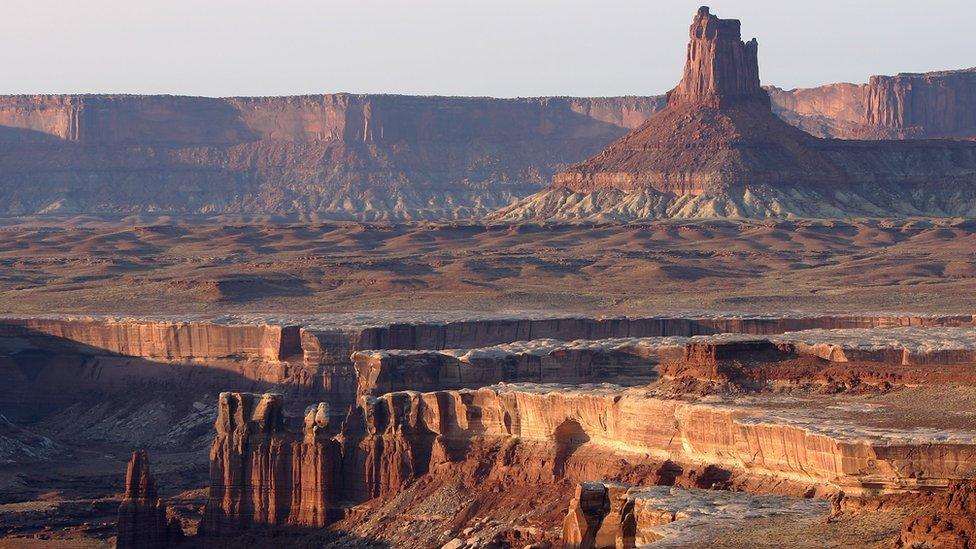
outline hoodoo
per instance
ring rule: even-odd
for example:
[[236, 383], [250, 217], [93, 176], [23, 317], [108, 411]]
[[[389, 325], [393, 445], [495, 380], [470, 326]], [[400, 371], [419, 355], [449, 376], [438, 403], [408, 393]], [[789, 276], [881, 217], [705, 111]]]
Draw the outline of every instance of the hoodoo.
[[154, 479], [150, 473], [148, 455], [144, 449], [133, 453], [127, 465], [124, 496], [119, 508], [117, 549], [162, 549], [180, 540], [184, 535], [177, 518], [167, 519], [167, 507], [158, 496]]
[[783, 121], [772, 112], [769, 94], [760, 85], [757, 40], [742, 41], [739, 21], [719, 19], [702, 6], [692, 22], [683, 79], [668, 94], [667, 107], [631, 133], [608, 146], [603, 152], [554, 176], [551, 187], [495, 214], [495, 218], [612, 219], [681, 217], [828, 217], [917, 215], [940, 216], [976, 216], [976, 143], [950, 140], [884, 141], [859, 141], [817, 138]]

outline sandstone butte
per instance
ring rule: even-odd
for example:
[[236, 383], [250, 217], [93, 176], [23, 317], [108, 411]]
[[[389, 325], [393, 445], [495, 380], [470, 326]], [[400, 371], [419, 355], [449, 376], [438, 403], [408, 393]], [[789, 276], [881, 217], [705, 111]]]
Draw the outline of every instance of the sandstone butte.
[[[976, 216], [976, 142], [967, 140], [850, 140], [817, 138], [774, 115], [769, 93], [760, 86], [757, 40], [741, 41], [740, 21], [719, 19], [702, 6], [691, 25], [684, 74], [677, 86], [667, 94], [667, 106], [638, 128], [589, 159], [555, 175], [550, 188], [490, 215], [491, 220], [508, 221], [531, 219], [577, 220], [620, 220], [695, 217], [793, 217]], [[906, 108], [900, 99], [875, 99], [873, 103], [884, 103], [867, 118], [891, 121], [902, 116], [889, 114], [894, 107]], [[880, 91], [870, 97], [888, 96]]]
[[180, 541], [184, 534], [177, 518], [167, 518], [167, 508], [158, 495], [154, 479], [150, 472], [148, 454], [143, 450], [133, 452], [127, 466], [123, 499], [119, 508], [117, 527], [118, 531], [116, 548], [121, 549], [162, 549]]
[[782, 121], [772, 113], [769, 95], [760, 85], [757, 40], [741, 41], [739, 20], [721, 20], [704, 7], [699, 10], [691, 26], [684, 75], [676, 87], [668, 93], [668, 105], [639, 128], [594, 157], [553, 177], [553, 187], [585, 192], [606, 188], [625, 190], [647, 189], [679, 195], [696, 195], [733, 186], [810, 187], [855, 187], [861, 185], [901, 186], [939, 184], [951, 189], [959, 185], [976, 186], [976, 143], [953, 141], [853, 141], [816, 138]]

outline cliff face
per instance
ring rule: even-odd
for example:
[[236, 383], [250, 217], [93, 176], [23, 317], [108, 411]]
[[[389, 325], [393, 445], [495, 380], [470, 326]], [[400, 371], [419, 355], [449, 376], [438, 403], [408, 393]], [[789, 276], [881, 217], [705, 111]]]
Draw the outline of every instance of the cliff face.
[[498, 99], [336, 94], [320, 96], [218, 99], [160, 96], [17, 96], [0, 98], [0, 212], [7, 215], [46, 212], [130, 213], [134, 212], [316, 214], [340, 218], [453, 217], [498, 206], [539, 186], [558, 168], [594, 152], [660, 108], [661, 98], [580, 98]]
[[[697, 15], [682, 82], [666, 97], [496, 99], [343, 94], [260, 98], [208, 98], [171, 96], [49, 95], [0, 97], [0, 215], [75, 213], [269, 214], [364, 220], [459, 218], [480, 215], [538, 190], [556, 173], [638, 127], [667, 104], [698, 103], [715, 107], [750, 103], [769, 104], [759, 85], [756, 41], [739, 41], [738, 21], [718, 19], [704, 11]], [[974, 70], [873, 77], [868, 85], [836, 84], [813, 89], [785, 91], [769, 89], [778, 116], [817, 136], [851, 138], [970, 137], [976, 135]], [[696, 189], [688, 172], [658, 183], [677, 190]], [[788, 150], [764, 154], [773, 167]], [[617, 184], [636, 185], [622, 174], [607, 181]]]
[[124, 496], [119, 508], [117, 549], [161, 549], [177, 542], [183, 536], [181, 527], [177, 519], [168, 520], [166, 506], [158, 497], [154, 479], [150, 473], [148, 457], [146, 451], [138, 451], [133, 453], [127, 465]]
[[321, 527], [328, 523], [327, 511], [332, 499], [339, 461], [339, 445], [327, 435], [329, 416], [328, 406], [323, 403], [306, 410], [303, 425], [290, 431], [284, 418], [282, 396], [272, 394], [222, 393], [219, 399], [216, 432], [210, 455], [210, 492], [200, 529], [202, 535], [219, 535], [257, 526], [300, 526]]
[[816, 136], [850, 139], [888, 139], [953, 137], [970, 138], [976, 135], [976, 69], [915, 74], [907, 73], [891, 76], [872, 76], [867, 84], [833, 84], [807, 89], [782, 90], [774, 87], [769, 88], [775, 112], [785, 120]]
[[736, 20], [723, 20], [710, 14], [708, 7], [701, 7], [696, 15], [692, 24], [683, 76], [678, 85], [668, 93], [668, 105], [698, 103], [718, 108], [740, 102], [755, 101], [768, 104], [768, 97], [760, 87], [758, 60], [758, 44], [755, 38], [746, 43], [740, 38], [740, 22]]

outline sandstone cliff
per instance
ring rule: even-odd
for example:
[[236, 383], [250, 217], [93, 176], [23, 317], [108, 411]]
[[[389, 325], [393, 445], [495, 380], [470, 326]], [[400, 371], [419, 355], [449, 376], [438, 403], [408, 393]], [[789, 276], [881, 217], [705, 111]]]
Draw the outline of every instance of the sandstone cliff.
[[[612, 221], [677, 217], [827, 217], [912, 215], [976, 217], [976, 143], [960, 141], [850, 141], [816, 138], [784, 122], [772, 113], [768, 93], [760, 87], [756, 41], [742, 42], [737, 20], [721, 20], [701, 7], [691, 26], [684, 77], [668, 95], [668, 106], [635, 131], [608, 146], [603, 152], [554, 176], [551, 188], [492, 214], [491, 219], [506, 221], [529, 219]], [[901, 99], [883, 99], [899, 106]], [[871, 125], [879, 120], [869, 117]]]
[[976, 133], [976, 68], [962, 70], [921, 73], [904, 73], [892, 76], [875, 75], [865, 84], [831, 84], [814, 88], [787, 90], [771, 87], [767, 89], [772, 97], [774, 111], [785, 120], [816, 136], [852, 139], [874, 139], [933, 138], [951, 137], [972, 138]]
[[215, 437], [210, 454], [210, 491], [200, 528], [201, 535], [216, 536], [257, 526], [278, 527], [296, 526], [321, 527], [329, 521], [328, 510], [335, 494], [336, 470], [340, 460], [338, 444], [328, 436], [329, 409], [324, 403], [307, 409], [302, 425], [289, 430], [284, 414], [282, 396], [272, 394], [222, 393], [220, 397]]
[[0, 99], [0, 214], [75, 213], [121, 214], [140, 212], [191, 214], [235, 213], [320, 216], [347, 219], [449, 218], [476, 215], [539, 188], [555, 170], [592, 153], [640, 123], [661, 106], [660, 97], [496, 99], [337, 94], [318, 96], [218, 99], [163, 96], [15, 96]]
[[178, 542], [183, 534], [178, 520], [174, 518], [168, 519], [166, 506], [158, 496], [154, 479], [150, 473], [148, 457], [146, 451], [135, 451], [127, 465], [124, 496], [119, 508], [118, 529], [116, 546], [120, 549], [161, 549]]

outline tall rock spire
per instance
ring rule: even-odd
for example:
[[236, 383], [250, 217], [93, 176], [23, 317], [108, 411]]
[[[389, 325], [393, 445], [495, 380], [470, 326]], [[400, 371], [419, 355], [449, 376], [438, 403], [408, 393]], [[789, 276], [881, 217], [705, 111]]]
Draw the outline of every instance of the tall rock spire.
[[740, 21], [736, 19], [721, 19], [709, 13], [709, 7], [700, 7], [690, 28], [690, 37], [683, 77], [679, 83], [668, 95], [668, 105], [695, 103], [715, 107], [726, 106], [736, 102], [757, 101], [769, 104], [768, 94], [760, 87], [758, 63], [758, 44], [755, 38], [746, 43], [741, 40]]
[[150, 473], [148, 456], [145, 450], [134, 451], [127, 466], [125, 482], [125, 491], [119, 510], [117, 542], [116, 547], [120, 549], [162, 549], [181, 540], [183, 533], [178, 521], [174, 518], [168, 520], [166, 506], [158, 496], [154, 479]]

